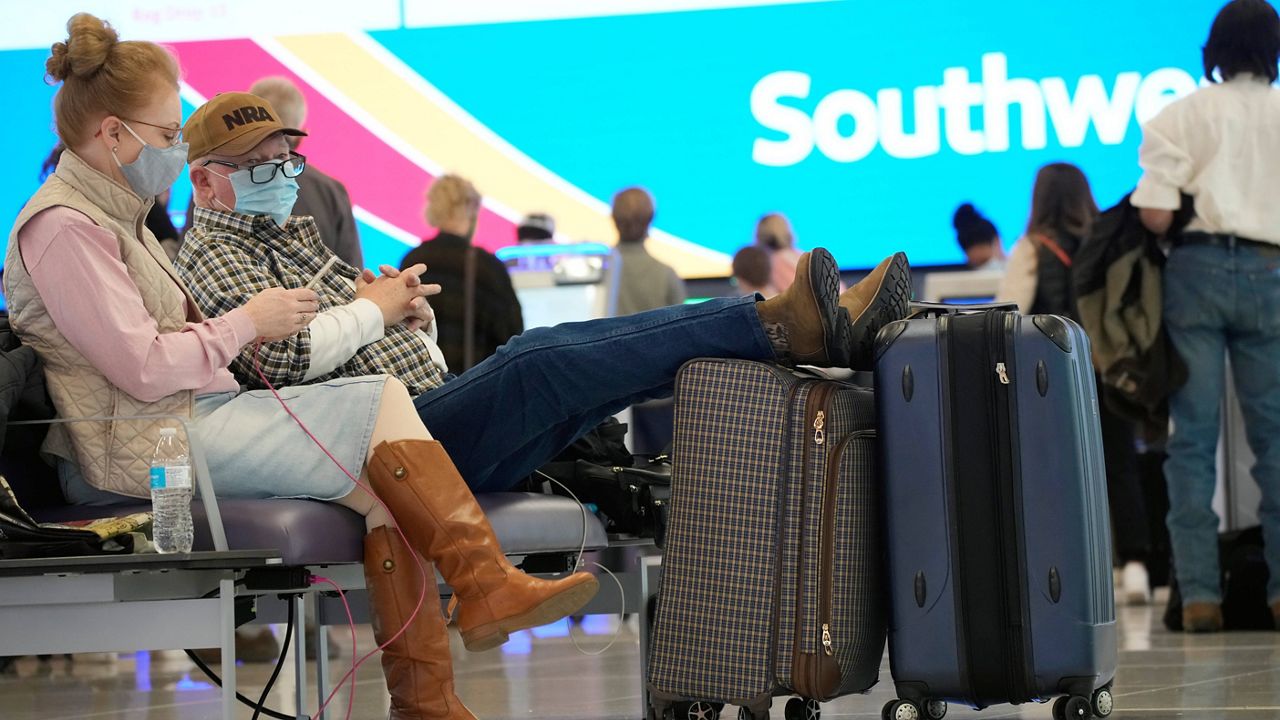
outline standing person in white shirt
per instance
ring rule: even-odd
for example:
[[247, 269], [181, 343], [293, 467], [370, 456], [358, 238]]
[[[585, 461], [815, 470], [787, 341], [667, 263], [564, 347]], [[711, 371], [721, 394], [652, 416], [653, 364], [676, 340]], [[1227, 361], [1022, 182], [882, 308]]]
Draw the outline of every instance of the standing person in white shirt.
[[1131, 199], [1149, 230], [1167, 233], [1184, 192], [1194, 197], [1196, 217], [1175, 241], [1165, 272], [1164, 322], [1174, 345], [1189, 367], [1189, 381], [1170, 398], [1171, 430], [1166, 467], [1171, 508], [1168, 523], [1183, 604], [1184, 629], [1194, 632], [1213, 632], [1223, 629], [1217, 536], [1218, 519], [1211, 506], [1216, 480], [1215, 459], [1227, 352], [1246, 421], [1247, 439], [1258, 460], [1252, 472], [1263, 494], [1259, 511], [1270, 572], [1268, 595], [1274, 617], [1280, 626], [1280, 207], [1280, 90], [1274, 87], [1280, 55], [1280, 16], [1267, 0], [1233, 0], [1218, 13], [1203, 51], [1204, 69], [1209, 85], [1168, 107], [1145, 126], [1139, 161], [1145, 173]]

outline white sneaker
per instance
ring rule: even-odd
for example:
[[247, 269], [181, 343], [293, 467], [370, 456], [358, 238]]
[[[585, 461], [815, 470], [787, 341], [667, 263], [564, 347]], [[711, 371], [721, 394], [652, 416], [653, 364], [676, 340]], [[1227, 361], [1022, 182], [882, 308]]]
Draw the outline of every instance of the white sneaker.
[[1151, 601], [1151, 594], [1148, 573], [1143, 562], [1131, 561], [1124, 566], [1122, 571], [1121, 594], [1122, 602], [1127, 605], [1134, 606], [1148, 605]]

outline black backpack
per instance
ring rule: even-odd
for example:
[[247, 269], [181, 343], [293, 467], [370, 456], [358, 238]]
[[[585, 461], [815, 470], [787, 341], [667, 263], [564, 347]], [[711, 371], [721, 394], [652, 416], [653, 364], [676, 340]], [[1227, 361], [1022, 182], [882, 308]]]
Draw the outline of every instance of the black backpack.
[[670, 493], [671, 469], [669, 452], [652, 457], [633, 456], [624, 444], [627, 426], [610, 417], [558, 455], [556, 459], [540, 468], [529, 480], [531, 489], [546, 490], [564, 496], [571, 494], [591, 508], [604, 523], [608, 533], [653, 538], [659, 547], [663, 546]]

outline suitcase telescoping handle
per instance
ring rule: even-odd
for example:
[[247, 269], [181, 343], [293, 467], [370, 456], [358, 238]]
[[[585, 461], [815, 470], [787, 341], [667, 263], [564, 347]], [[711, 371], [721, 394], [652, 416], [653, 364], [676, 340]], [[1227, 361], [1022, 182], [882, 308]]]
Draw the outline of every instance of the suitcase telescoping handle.
[[998, 302], [974, 304], [953, 304], [930, 302], [911, 302], [910, 307], [910, 317], [915, 318], [942, 317], [962, 314], [997, 310], [1004, 311], [1018, 311], [1017, 303], [1009, 302]]

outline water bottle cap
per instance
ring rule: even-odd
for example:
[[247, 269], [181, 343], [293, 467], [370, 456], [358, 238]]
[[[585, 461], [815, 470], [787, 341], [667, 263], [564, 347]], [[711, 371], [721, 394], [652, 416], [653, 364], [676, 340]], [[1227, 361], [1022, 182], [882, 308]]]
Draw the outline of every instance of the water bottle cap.
[[160, 437], [176, 437], [178, 431], [174, 428], [162, 428], [160, 431]]

